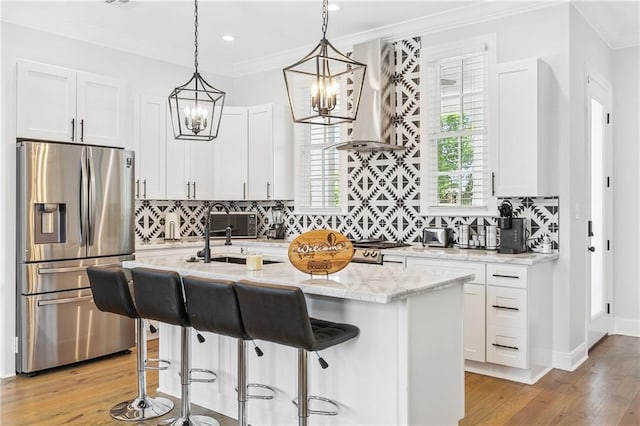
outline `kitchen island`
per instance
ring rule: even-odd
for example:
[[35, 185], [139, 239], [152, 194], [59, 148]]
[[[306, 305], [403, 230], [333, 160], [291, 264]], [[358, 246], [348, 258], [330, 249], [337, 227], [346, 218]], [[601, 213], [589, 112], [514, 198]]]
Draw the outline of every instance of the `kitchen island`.
[[[172, 270], [184, 275], [235, 280], [246, 279], [260, 282], [299, 286], [306, 295], [310, 316], [353, 324], [361, 328], [358, 338], [321, 352], [331, 367], [323, 371], [311, 356], [309, 364], [310, 394], [336, 399], [342, 409], [339, 417], [313, 416], [311, 422], [318, 425], [333, 425], [456, 424], [464, 415], [464, 370], [462, 344], [463, 283], [471, 279], [471, 274], [456, 272], [405, 268], [397, 265], [375, 265], [351, 264], [341, 271], [326, 277], [312, 277], [297, 270], [282, 258], [283, 263], [264, 265], [261, 271], [247, 271], [244, 265], [221, 263], [187, 263], [183, 257], [156, 256], [123, 263], [126, 268], [141, 267]], [[264, 342], [257, 342], [265, 354], [262, 358], [249, 356], [248, 382], [271, 385], [277, 389], [276, 398], [270, 401], [252, 399], [249, 404], [249, 422], [254, 425], [295, 425], [297, 420], [295, 407], [290, 402], [296, 395], [296, 349]], [[200, 344], [193, 335], [192, 367], [216, 370], [219, 379], [214, 383], [193, 383], [192, 388], [193, 402], [234, 418], [237, 412], [235, 388], [236, 372], [235, 340], [227, 337], [204, 333], [207, 342]], [[171, 369], [160, 372], [160, 392], [179, 397], [180, 332], [177, 327], [160, 324], [160, 357], [172, 361]]]

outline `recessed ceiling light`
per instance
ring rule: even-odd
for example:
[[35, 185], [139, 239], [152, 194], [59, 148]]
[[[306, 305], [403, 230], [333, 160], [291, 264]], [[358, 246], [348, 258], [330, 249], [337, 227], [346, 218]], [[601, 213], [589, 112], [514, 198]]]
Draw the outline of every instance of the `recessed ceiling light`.
[[336, 4], [332, 3], [328, 5], [327, 10], [333, 12], [338, 11], [340, 10], [340, 6]]
[[222, 38], [224, 41], [228, 41], [228, 42], [236, 40], [234, 39], [236, 38], [232, 35], [228, 34], [227, 35], [223, 35]]

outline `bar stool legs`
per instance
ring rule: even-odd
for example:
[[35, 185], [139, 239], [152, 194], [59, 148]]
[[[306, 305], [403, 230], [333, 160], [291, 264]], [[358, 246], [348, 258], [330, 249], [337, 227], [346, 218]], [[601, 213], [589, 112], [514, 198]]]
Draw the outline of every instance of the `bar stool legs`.
[[[299, 426], [308, 426], [310, 414], [334, 416], [339, 414], [340, 409], [336, 402], [328, 398], [312, 395], [308, 395], [308, 352], [304, 349], [298, 348], [298, 398], [292, 401], [297, 408], [298, 412]], [[311, 409], [308, 402], [312, 400], [319, 401], [325, 404], [331, 406], [331, 410], [325, 410]]]
[[159, 417], [167, 413], [173, 409], [173, 402], [166, 398], [160, 397], [151, 397], [146, 394], [146, 365], [145, 363], [147, 352], [146, 332], [143, 318], [135, 319], [138, 339], [137, 346], [137, 364], [138, 386], [138, 396], [132, 400], [119, 403], [110, 410], [110, 415], [115, 419], [123, 421], [140, 421]]
[[[236, 391], [237, 391], [238, 409], [238, 424], [241, 426], [247, 426], [248, 422], [247, 403], [249, 399], [258, 399], [269, 400], [273, 399], [276, 393], [275, 389], [267, 385], [252, 383], [247, 384], [247, 364], [246, 353], [247, 343], [244, 339], [238, 338], [237, 341], [237, 362], [238, 368], [237, 372], [238, 380]], [[252, 388], [259, 388], [267, 391], [269, 393], [261, 394], [249, 394], [248, 389]]]
[[238, 424], [242, 426], [247, 426], [247, 395], [246, 372], [246, 342], [242, 339], [237, 339], [237, 350], [238, 386], [237, 390], [238, 408]]
[[307, 373], [308, 361], [307, 351], [300, 348], [298, 350], [298, 402], [297, 406], [298, 410], [299, 426], [307, 426], [309, 419], [308, 394], [308, 377]]
[[[181, 370], [180, 374], [181, 380], [181, 413], [179, 417], [173, 418], [160, 423], [161, 425], [182, 426], [219, 426], [219, 422], [213, 418], [207, 416], [197, 415], [191, 415], [190, 388], [191, 381], [205, 381], [210, 382], [215, 380], [191, 380], [191, 342], [190, 337], [191, 327], [181, 327]], [[193, 370], [200, 371], [209, 372], [204, 370]]]

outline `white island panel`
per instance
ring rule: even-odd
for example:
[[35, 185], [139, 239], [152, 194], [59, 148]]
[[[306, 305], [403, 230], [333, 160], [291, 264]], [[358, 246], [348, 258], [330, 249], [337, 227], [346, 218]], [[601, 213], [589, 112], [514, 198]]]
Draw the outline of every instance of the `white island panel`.
[[[311, 316], [338, 322], [354, 324], [360, 328], [360, 335], [356, 338], [321, 352], [331, 367], [322, 371], [313, 353], [309, 355], [309, 373], [310, 393], [334, 399], [340, 404], [341, 412], [338, 417], [312, 416], [313, 425], [335, 425], [456, 424], [464, 415], [464, 375], [462, 345], [462, 284], [472, 277], [463, 273], [417, 272], [394, 266], [350, 265], [342, 271], [327, 278], [312, 278], [296, 270], [289, 263], [265, 265], [262, 271], [246, 271], [244, 265], [187, 263], [182, 259], [155, 258], [125, 263], [128, 268], [139, 266], [175, 270], [181, 274], [237, 280], [245, 279], [299, 286], [304, 291]], [[297, 425], [296, 409], [290, 401], [297, 395], [297, 349], [265, 342], [257, 342], [266, 355], [258, 359], [250, 349], [248, 353], [248, 381], [270, 385], [277, 389], [276, 399], [270, 401], [250, 400], [248, 412], [250, 425]], [[204, 332], [207, 341], [201, 345], [192, 334], [192, 367], [213, 369], [218, 375], [217, 383], [193, 383], [192, 388], [193, 402], [237, 419], [236, 387], [236, 340]], [[160, 324], [160, 357], [170, 360], [172, 364], [169, 370], [160, 372], [160, 392], [179, 397], [180, 330], [176, 327]]]

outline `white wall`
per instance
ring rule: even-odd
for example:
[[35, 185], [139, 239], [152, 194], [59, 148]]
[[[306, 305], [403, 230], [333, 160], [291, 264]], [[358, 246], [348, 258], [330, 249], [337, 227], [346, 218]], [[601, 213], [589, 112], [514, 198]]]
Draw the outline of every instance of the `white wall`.
[[640, 47], [635, 47], [613, 51], [613, 126], [614, 156], [613, 160], [614, 234], [613, 238], [614, 270], [613, 280], [614, 288], [614, 331], [619, 334], [640, 336], [640, 219], [640, 174], [638, 165], [640, 161], [640, 107]]
[[563, 233], [567, 225], [571, 228], [570, 253], [571, 270], [569, 286], [569, 296], [567, 308], [570, 313], [569, 343], [572, 350], [579, 349], [583, 358], [587, 355], [586, 341], [587, 299], [588, 286], [587, 279], [587, 248], [588, 244], [586, 235], [588, 214], [587, 209], [588, 156], [587, 77], [589, 73], [597, 73], [610, 83], [612, 80], [611, 51], [588, 24], [577, 10], [570, 7], [570, 130], [570, 150], [569, 163], [571, 186], [569, 205], [571, 215], [568, 222], [561, 223]]
[[[3, 208], [0, 209], [0, 269], [3, 275], [0, 281], [0, 310], [1, 314], [0, 339], [2, 346], [0, 353], [0, 378], [14, 374], [14, 359], [12, 342], [15, 334], [15, 167], [16, 117], [15, 113], [16, 97], [16, 59], [21, 58], [118, 78], [129, 82], [129, 95], [140, 93], [166, 97], [174, 87], [187, 81], [194, 72], [189, 63], [184, 67], [127, 53], [10, 24], [3, 23], [1, 30], [2, 79], [1, 83], [2, 99], [1, 133], [3, 141], [0, 152], [0, 174], [2, 178], [0, 193]], [[214, 86], [231, 93], [233, 83], [230, 78], [217, 76], [202, 70], [203, 75]], [[230, 94], [227, 102], [232, 104], [233, 100]], [[128, 138], [133, 138], [130, 130]]]

